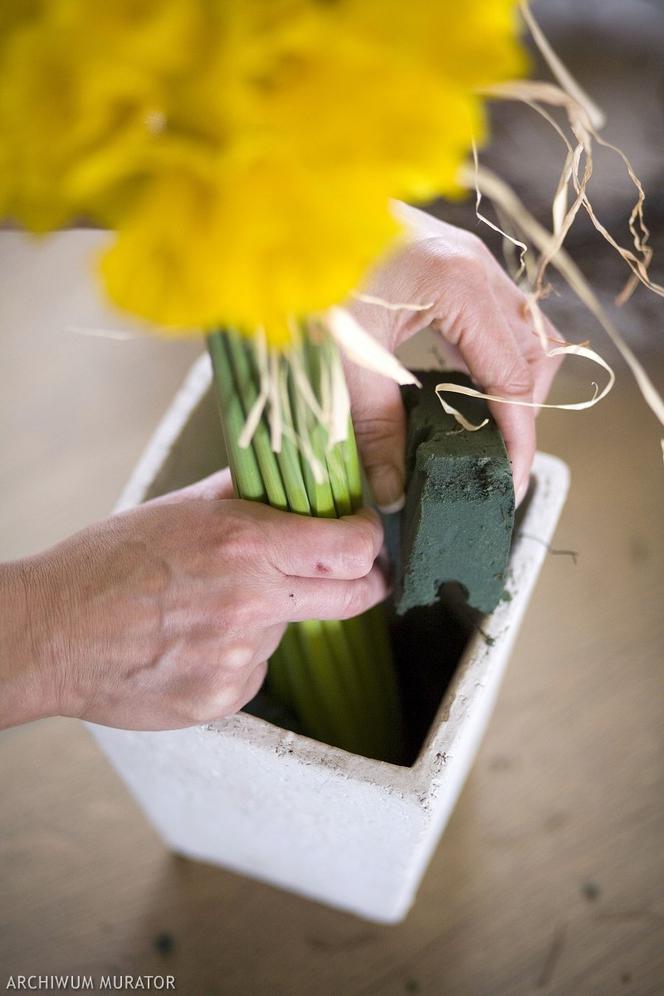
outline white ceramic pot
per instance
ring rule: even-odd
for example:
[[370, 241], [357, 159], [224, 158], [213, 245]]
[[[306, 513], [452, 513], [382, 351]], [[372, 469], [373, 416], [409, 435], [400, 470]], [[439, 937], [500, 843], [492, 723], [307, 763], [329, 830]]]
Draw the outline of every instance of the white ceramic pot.
[[[245, 712], [213, 724], [170, 732], [141, 733], [91, 726], [93, 734], [168, 846], [186, 856], [216, 863], [378, 922], [395, 923], [406, 915], [433, 850], [450, 815], [478, 749], [518, 627], [529, 600], [568, 490], [568, 469], [558, 458], [538, 453], [533, 468], [534, 490], [512, 548], [508, 587], [512, 600], [503, 602], [483, 624], [493, 639], [490, 646], [480, 634], [471, 637], [414, 766], [402, 767], [357, 756], [282, 729]], [[117, 507], [132, 507], [147, 498], [193, 481], [218, 467], [223, 454], [217, 413], [210, 389], [211, 374], [207, 357], [200, 357], [146, 449]]]

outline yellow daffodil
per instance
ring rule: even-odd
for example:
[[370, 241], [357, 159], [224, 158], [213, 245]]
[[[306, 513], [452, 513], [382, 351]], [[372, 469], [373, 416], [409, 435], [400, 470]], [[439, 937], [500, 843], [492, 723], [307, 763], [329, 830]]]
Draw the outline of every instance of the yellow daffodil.
[[321, 310], [345, 298], [399, 232], [389, 213], [390, 197], [418, 200], [457, 193], [456, 176], [472, 139], [483, 135], [482, 107], [474, 89], [521, 72], [524, 59], [516, 38], [515, 0], [410, 0], [336, 0], [80, 0], [5, 0], [0, 18], [0, 213], [40, 232], [83, 217], [116, 230], [118, 236], [100, 264], [109, 295], [121, 307], [173, 331], [230, 323], [251, 333], [261, 326], [275, 346], [288, 343], [290, 318]]

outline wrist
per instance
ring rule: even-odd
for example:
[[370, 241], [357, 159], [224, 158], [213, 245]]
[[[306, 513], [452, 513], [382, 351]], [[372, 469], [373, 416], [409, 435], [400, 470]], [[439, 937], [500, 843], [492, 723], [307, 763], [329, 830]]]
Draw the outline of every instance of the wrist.
[[0, 727], [16, 725], [60, 713], [60, 691], [59, 670], [55, 656], [50, 653], [53, 641], [49, 639], [49, 620], [46, 571], [40, 556], [0, 565], [0, 617], [3, 621], [0, 631]]

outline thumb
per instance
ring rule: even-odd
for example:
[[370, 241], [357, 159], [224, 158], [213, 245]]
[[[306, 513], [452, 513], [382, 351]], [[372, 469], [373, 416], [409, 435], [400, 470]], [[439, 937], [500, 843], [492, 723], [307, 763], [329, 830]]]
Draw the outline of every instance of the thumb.
[[397, 511], [404, 505], [404, 485], [405, 415], [398, 386], [387, 378], [349, 363], [346, 366], [346, 377], [351, 400], [351, 411], [361, 460], [376, 503], [380, 510], [387, 513]]
[[224, 468], [192, 484], [154, 499], [155, 502], [172, 504], [179, 502], [197, 500], [215, 500], [230, 499], [235, 497], [231, 476], [229, 468]]

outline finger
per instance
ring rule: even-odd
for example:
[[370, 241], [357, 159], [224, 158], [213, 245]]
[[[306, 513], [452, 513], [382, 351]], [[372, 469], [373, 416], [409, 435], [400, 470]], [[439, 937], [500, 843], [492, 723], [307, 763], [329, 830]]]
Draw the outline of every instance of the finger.
[[268, 660], [274, 653], [280, 644], [286, 627], [286, 623], [280, 623], [268, 627], [263, 631], [257, 643], [252, 656], [251, 663], [252, 669], [261, 663]]
[[362, 613], [385, 599], [389, 593], [389, 586], [383, 572], [376, 564], [366, 576], [352, 581], [330, 580], [321, 580], [291, 577], [283, 584], [280, 592], [281, 608], [281, 615], [284, 621], [292, 622], [310, 619], [347, 619]]
[[306, 578], [326, 578], [340, 581], [361, 578], [370, 572], [383, 544], [383, 529], [379, 516], [371, 508], [364, 509], [353, 515], [337, 519], [323, 519], [297, 515], [261, 507], [260, 531], [261, 553], [281, 574]]
[[[520, 504], [528, 490], [531, 469], [536, 449], [535, 410], [497, 403], [489, 402], [489, 409], [503, 436], [512, 467], [516, 506]], [[509, 398], [510, 394], [504, 387], [489, 387], [486, 392]], [[532, 400], [532, 395], [520, 396], [513, 394], [515, 400]]]
[[386, 378], [360, 368], [353, 364], [347, 364], [346, 371], [354, 428], [361, 459], [374, 498], [381, 511], [386, 513], [398, 511], [404, 504], [404, 488], [405, 416], [398, 385]]
[[[564, 358], [563, 356], [549, 357], [545, 357], [531, 364], [534, 380], [533, 399], [536, 404], [541, 405], [545, 403], [549, 394], [552, 383]], [[540, 413], [541, 409], [539, 407], [535, 412], [536, 418]]]
[[193, 498], [209, 500], [219, 500], [232, 499], [235, 494], [230, 469], [227, 467], [208, 476], [181, 490], [179, 494], [183, 494], [188, 498]]
[[[539, 405], [545, 402], [556, 374], [563, 360], [563, 356], [550, 357], [547, 350], [563, 343], [561, 335], [549, 319], [543, 315], [544, 331], [548, 345], [544, 347], [536, 330], [534, 321], [527, 305], [526, 297], [503, 272], [499, 270], [500, 278], [494, 286], [494, 293], [502, 307], [505, 319], [517, 341], [530, 368], [533, 379], [533, 401]], [[539, 409], [534, 413], [539, 415]]]
[[[533, 377], [533, 399], [535, 403], [542, 404], [546, 401], [554, 378], [564, 358], [562, 355], [552, 357], [548, 355], [531, 325], [529, 336], [524, 348], [524, 352], [531, 369]], [[549, 320], [544, 317], [544, 330], [547, 337], [550, 341], [550, 348], [555, 348], [562, 340], [558, 332]], [[538, 408], [535, 415], [539, 414]]]
[[267, 672], [267, 658], [264, 659], [252, 667], [245, 682], [238, 692], [232, 711], [237, 712], [253, 699], [260, 690], [265, 680]]
[[195, 500], [226, 500], [234, 497], [234, 491], [229, 467], [224, 468], [190, 485], [159, 497], [155, 501], [164, 504]]
[[243, 692], [243, 698], [245, 698], [243, 705], [250, 701], [258, 692], [264, 683], [267, 674], [268, 664], [267, 658], [257, 664], [251, 675], [248, 679]]
[[[454, 341], [473, 378], [486, 393], [495, 395], [510, 401], [533, 401], [533, 377], [531, 369], [504, 318], [500, 307], [488, 283], [478, 288], [472, 304], [460, 312], [454, 327]], [[526, 493], [536, 442], [534, 409], [495, 402], [490, 402], [488, 407], [503, 435], [512, 466], [516, 499], [518, 503]]]

